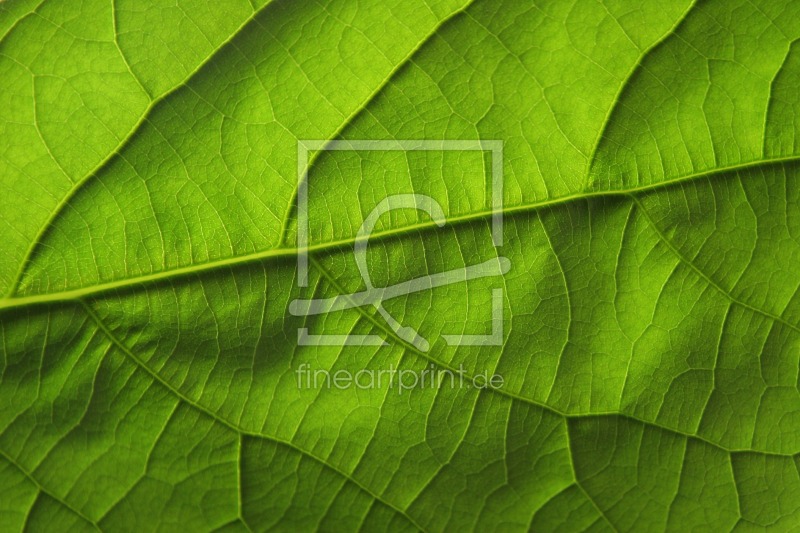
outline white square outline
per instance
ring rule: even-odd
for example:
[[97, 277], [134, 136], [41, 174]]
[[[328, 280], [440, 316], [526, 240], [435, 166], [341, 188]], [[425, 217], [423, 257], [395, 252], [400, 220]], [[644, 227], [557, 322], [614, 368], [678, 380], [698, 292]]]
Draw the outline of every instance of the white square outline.
[[[310, 151], [487, 151], [492, 152], [491, 187], [492, 242], [495, 248], [503, 246], [503, 140], [298, 140], [297, 177], [297, 279], [299, 287], [308, 287], [308, 237], [309, 227], [308, 204], [308, 155]], [[492, 333], [487, 335], [462, 334], [458, 335], [440, 334], [449, 345], [502, 345], [503, 289], [492, 289]], [[378, 335], [313, 335], [305, 328], [298, 328], [298, 345], [334, 346], [357, 345], [386, 345], [385, 340]]]

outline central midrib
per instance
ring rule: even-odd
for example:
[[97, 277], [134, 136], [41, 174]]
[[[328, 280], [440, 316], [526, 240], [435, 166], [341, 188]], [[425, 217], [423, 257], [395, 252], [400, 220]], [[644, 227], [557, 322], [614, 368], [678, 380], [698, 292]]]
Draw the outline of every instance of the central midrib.
[[[301, 249], [284, 247], [271, 249], [163, 271], [55, 292], [0, 299], [0, 310], [30, 305], [73, 300], [109, 291], [134, 287], [224, 268], [234, 267], [267, 259], [289, 258], [297, 255]], [[510, 216], [533, 212], [545, 208], [588, 199], [619, 196], [624, 197], [666, 188], [679, 184], [716, 175], [764, 166], [800, 161], [800, 154], [786, 157], [762, 160], [713, 169], [683, 176], [647, 185], [627, 189], [584, 192], [505, 208], [502, 214]], [[429, 221], [373, 233], [369, 239], [371, 243], [440, 228], [433, 221]], [[467, 224], [492, 217], [493, 210], [483, 210], [447, 218], [448, 225], [456, 225]], [[325, 252], [352, 245], [362, 239], [348, 238], [308, 246], [305, 250], [310, 253]]]

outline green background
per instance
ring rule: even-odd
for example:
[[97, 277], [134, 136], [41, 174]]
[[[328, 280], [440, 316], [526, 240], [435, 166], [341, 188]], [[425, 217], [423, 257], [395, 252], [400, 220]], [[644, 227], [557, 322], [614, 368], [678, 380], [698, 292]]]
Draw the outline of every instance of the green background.
[[[0, 530], [63, 531], [455, 530], [540, 531], [786, 531], [800, 527], [800, 223], [800, 2], [793, 0], [604, 1], [520, 0], [253, 0], [5, 0], [0, 9]], [[432, 341], [428, 353], [402, 342], [370, 307], [311, 317], [292, 317], [286, 310], [294, 298], [327, 297], [364, 288], [351, 248], [362, 219], [384, 196], [399, 193], [429, 194], [455, 222], [439, 230], [422, 211], [402, 210], [383, 217], [369, 247], [370, 276], [379, 287], [505, 255], [513, 266], [506, 276], [450, 285], [385, 302], [393, 316]], [[296, 270], [298, 141], [336, 139], [482, 139], [503, 141], [504, 245], [491, 246], [491, 155], [478, 152], [313, 152], [308, 169], [310, 260], [309, 288], [298, 287]], [[295, 369], [304, 363], [321, 370], [465, 368], [470, 375], [495, 371], [506, 379], [502, 389], [451, 388], [346, 390], [297, 388]], [[491, 289], [503, 288], [503, 346], [454, 347], [440, 335], [488, 333]], [[299, 346], [297, 328], [317, 334], [380, 334], [388, 347]]]

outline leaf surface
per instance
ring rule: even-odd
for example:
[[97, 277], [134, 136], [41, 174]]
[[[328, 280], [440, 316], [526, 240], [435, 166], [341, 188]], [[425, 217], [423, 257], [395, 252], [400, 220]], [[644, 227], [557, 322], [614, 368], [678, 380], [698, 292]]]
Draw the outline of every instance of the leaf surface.
[[[800, 91], [800, 3], [756, 1], [589, 2], [454, 0], [267, 2], [9, 0], [0, 5], [0, 155], [2, 252], [0, 272], [0, 530], [481, 530], [588, 531], [788, 530], [800, 521]], [[414, 193], [435, 199], [448, 221], [441, 229], [424, 211], [397, 210], [380, 218], [366, 251], [371, 281], [378, 288], [507, 256], [512, 266], [507, 275], [446, 285], [384, 301], [385, 311], [432, 342], [427, 352], [406, 341], [370, 305], [304, 318], [287, 311], [297, 298], [327, 298], [368, 289], [352, 254], [363, 219], [386, 195]], [[302, 387], [297, 370], [303, 365], [330, 372], [465, 370], [466, 377], [499, 374], [503, 387]], [[494, 155], [487, 151], [313, 150], [298, 170], [298, 144], [327, 140], [502, 140], [503, 245], [492, 243]], [[503, 289], [501, 346], [449, 346], [442, 336], [488, 334], [493, 291]], [[309, 286], [297, 279], [298, 194], [308, 187]], [[308, 346], [298, 342], [299, 327], [320, 335], [380, 335], [384, 346]]]

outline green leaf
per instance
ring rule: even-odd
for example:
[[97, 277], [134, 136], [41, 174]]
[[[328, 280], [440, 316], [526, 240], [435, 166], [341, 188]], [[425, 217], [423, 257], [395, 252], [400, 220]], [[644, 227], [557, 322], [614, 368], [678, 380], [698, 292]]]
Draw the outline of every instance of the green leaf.
[[[800, 518], [800, 3], [753, 0], [598, 1], [386, 0], [377, 1], [9, 0], [0, 4], [0, 232], [0, 531], [420, 530], [649, 531], [791, 530]], [[291, 302], [380, 288], [500, 258], [510, 260], [510, 272], [428, 288], [372, 304], [304, 317], [290, 313]], [[398, 369], [415, 376], [463, 369], [466, 382], [421, 386], [304, 386], [302, 368], [333, 373]], [[363, 219], [386, 197], [397, 194], [426, 195], [440, 205], [447, 222], [440, 228], [426, 212], [402, 208], [380, 217], [367, 245], [368, 285], [354, 258]], [[503, 150], [401, 150], [312, 148], [304, 166], [302, 146], [333, 140], [499, 141]], [[302, 327], [311, 335], [378, 336], [384, 345], [330, 346], [299, 342]], [[498, 326], [501, 345], [450, 346], [445, 336], [488, 335]], [[308, 237], [308, 283], [298, 275], [298, 245]], [[502, 246], [493, 238], [493, 207], [503, 203]], [[381, 313], [430, 341], [430, 350], [415, 344]], [[477, 387], [471, 378], [497, 374], [503, 386]], [[495, 196], [496, 169], [502, 169], [502, 195]]]

